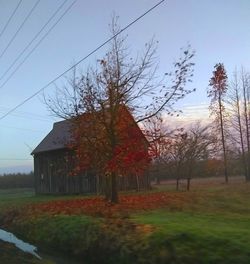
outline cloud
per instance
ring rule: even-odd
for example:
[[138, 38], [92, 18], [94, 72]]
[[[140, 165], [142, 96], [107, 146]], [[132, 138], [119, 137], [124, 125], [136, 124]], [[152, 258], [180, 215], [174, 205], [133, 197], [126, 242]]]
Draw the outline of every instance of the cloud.
[[171, 116], [167, 114], [163, 114], [164, 123], [169, 126], [173, 126], [178, 127], [183, 126], [187, 126], [193, 123], [199, 122], [203, 124], [208, 124], [211, 120], [209, 116], [209, 108], [208, 110], [209, 105], [206, 103], [199, 103], [201, 104], [193, 105], [183, 105], [182, 109], [180, 110], [182, 111], [179, 115], [175, 115]]

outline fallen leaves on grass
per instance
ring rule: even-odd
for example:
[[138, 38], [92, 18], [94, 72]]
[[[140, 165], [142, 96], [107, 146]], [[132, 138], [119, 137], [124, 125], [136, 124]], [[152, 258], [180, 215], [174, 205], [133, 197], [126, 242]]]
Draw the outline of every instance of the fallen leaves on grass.
[[112, 204], [108, 203], [101, 197], [85, 198], [79, 199], [65, 200], [49, 201], [49, 202], [32, 205], [29, 206], [28, 209], [33, 215], [37, 214], [46, 213], [54, 215], [63, 214], [68, 215], [77, 214], [85, 214], [93, 216], [106, 216], [104, 217], [119, 215], [119, 216], [123, 215], [125, 216], [132, 212], [149, 210], [167, 207], [171, 209], [175, 209], [179, 208], [186, 202], [190, 200], [185, 193], [170, 194], [164, 193], [152, 193], [148, 194], [126, 195], [120, 196], [120, 200], [118, 204]]

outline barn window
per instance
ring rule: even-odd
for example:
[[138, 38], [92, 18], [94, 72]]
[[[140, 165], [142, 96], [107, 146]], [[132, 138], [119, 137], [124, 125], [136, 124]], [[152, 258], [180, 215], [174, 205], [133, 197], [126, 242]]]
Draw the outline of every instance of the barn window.
[[41, 173], [41, 180], [44, 180], [44, 175], [45, 174]]

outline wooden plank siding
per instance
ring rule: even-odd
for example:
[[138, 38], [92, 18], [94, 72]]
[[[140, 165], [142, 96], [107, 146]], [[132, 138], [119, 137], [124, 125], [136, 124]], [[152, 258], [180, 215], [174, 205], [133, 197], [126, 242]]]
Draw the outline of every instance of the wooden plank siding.
[[67, 151], [63, 150], [58, 151], [52, 151], [43, 153], [35, 154], [34, 159], [35, 189], [36, 193], [66, 194], [89, 193], [96, 193], [96, 179], [91, 173], [85, 172], [79, 175], [71, 176], [70, 174], [72, 170], [72, 164], [66, 159], [67, 155]]
[[[105, 187], [105, 177], [97, 177], [94, 173], [90, 171], [86, 171], [78, 175], [72, 176], [71, 173], [74, 166], [68, 157], [71, 157], [70, 153], [65, 149], [61, 149], [63, 150], [58, 150], [45, 152], [34, 154], [34, 165], [35, 187], [35, 192], [38, 194], [81, 194], [100, 193], [104, 193]], [[118, 176], [118, 189], [121, 191], [146, 189], [150, 188], [150, 181], [147, 173], [146, 175], [138, 176], [133, 175], [129, 176]]]

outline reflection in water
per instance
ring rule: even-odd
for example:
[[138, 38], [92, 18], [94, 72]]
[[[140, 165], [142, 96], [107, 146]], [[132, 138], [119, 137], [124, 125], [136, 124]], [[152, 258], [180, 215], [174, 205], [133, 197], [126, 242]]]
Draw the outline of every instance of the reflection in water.
[[30, 253], [31, 254], [40, 259], [42, 258], [35, 252], [38, 249], [35, 246], [31, 245], [28, 243], [26, 243], [19, 239], [11, 233], [9, 232], [3, 231], [5, 230], [0, 229], [0, 240], [10, 243], [14, 244], [16, 247], [20, 249], [24, 252]]

